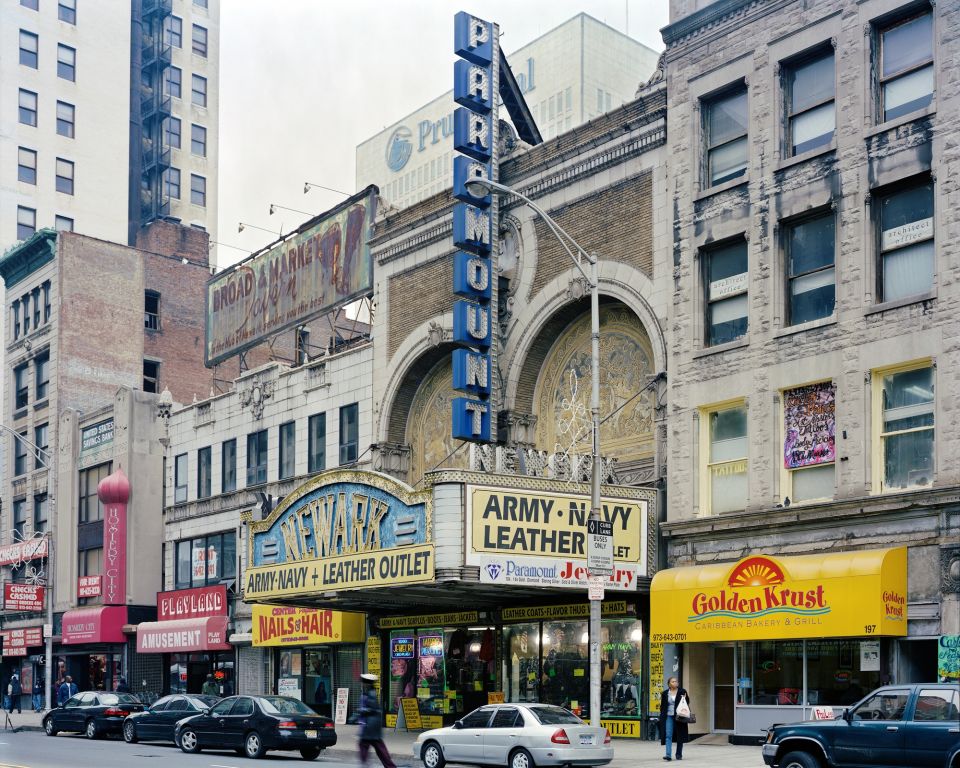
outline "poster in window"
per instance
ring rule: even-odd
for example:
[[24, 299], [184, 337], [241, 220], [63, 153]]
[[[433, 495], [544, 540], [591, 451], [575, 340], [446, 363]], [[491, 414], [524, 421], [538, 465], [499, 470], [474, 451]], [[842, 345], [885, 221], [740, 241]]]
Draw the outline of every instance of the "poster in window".
[[790, 390], [784, 392], [785, 435], [784, 450], [784, 465], [788, 470], [834, 462], [835, 458], [835, 386], [833, 382], [823, 382]]
[[880, 641], [870, 640], [872, 641], [860, 641], [860, 671], [865, 671], [880, 672]]
[[192, 553], [193, 561], [192, 568], [193, 581], [216, 578], [217, 574], [217, 566], [218, 556], [216, 548], [212, 545], [205, 548], [193, 548]]

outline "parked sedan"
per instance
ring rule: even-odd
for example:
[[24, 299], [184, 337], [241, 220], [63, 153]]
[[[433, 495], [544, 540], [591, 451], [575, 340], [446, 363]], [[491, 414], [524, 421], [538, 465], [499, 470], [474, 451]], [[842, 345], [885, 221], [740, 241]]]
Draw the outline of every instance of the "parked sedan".
[[413, 756], [421, 760], [426, 768], [442, 768], [446, 762], [506, 766], [510, 768], [533, 768], [537, 766], [602, 766], [613, 760], [614, 750], [606, 728], [590, 726], [566, 709], [546, 704], [503, 704], [481, 707], [450, 726], [421, 733], [413, 747]]
[[115, 733], [119, 734], [122, 730], [124, 719], [132, 713], [141, 711], [145, 708], [133, 695], [125, 693], [111, 693], [99, 691], [89, 691], [76, 694], [59, 707], [48, 712], [42, 720], [44, 730], [48, 736], [56, 736], [58, 732], [67, 731], [84, 733], [88, 739], [94, 739], [104, 734]]
[[131, 714], [123, 723], [123, 735], [126, 742], [135, 743], [140, 740], [149, 741], [153, 740], [174, 741], [174, 728], [178, 721], [207, 711], [219, 701], [219, 697], [193, 694], [175, 694], [160, 699], [143, 711]]
[[259, 758], [269, 750], [298, 750], [304, 759], [312, 760], [319, 756], [323, 748], [336, 744], [337, 738], [333, 721], [316, 713], [297, 699], [280, 696], [231, 696], [220, 701], [207, 712], [177, 723], [174, 740], [184, 752], [194, 753], [206, 748], [230, 748], [250, 758]]

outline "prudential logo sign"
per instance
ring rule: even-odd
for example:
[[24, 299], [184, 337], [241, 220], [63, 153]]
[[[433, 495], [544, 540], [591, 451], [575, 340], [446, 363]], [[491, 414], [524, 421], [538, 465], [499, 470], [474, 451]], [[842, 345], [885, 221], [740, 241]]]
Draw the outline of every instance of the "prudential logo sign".
[[408, 161], [412, 153], [413, 145], [411, 141], [412, 135], [410, 129], [404, 126], [400, 126], [394, 130], [387, 142], [386, 153], [386, 162], [389, 169], [394, 172], [398, 172], [404, 168]]

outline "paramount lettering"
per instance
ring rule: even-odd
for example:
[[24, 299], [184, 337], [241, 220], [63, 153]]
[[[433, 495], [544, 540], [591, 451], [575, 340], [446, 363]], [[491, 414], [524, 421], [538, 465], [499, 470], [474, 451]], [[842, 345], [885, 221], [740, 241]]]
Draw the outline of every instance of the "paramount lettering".
[[752, 614], [774, 608], [803, 608], [808, 609], [825, 608], [827, 604], [825, 598], [823, 585], [819, 585], [813, 590], [796, 590], [775, 586], [766, 586], [758, 596], [745, 597], [739, 592], [723, 590], [711, 597], [705, 593], [698, 593], [694, 596], [692, 605], [693, 613], [698, 616], [719, 611], [747, 614]]

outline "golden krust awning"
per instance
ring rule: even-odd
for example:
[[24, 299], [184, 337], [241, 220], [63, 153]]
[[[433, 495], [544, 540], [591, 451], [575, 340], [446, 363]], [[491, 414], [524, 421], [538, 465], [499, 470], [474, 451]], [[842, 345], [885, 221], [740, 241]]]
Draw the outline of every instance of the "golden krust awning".
[[684, 642], [879, 636], [905, 636], [907, 632], [907, 548], [898, 548], [776, 558], [757, 554], [733, 563], [667, 569], [656, 574], [651, 584], [651, 642]]

